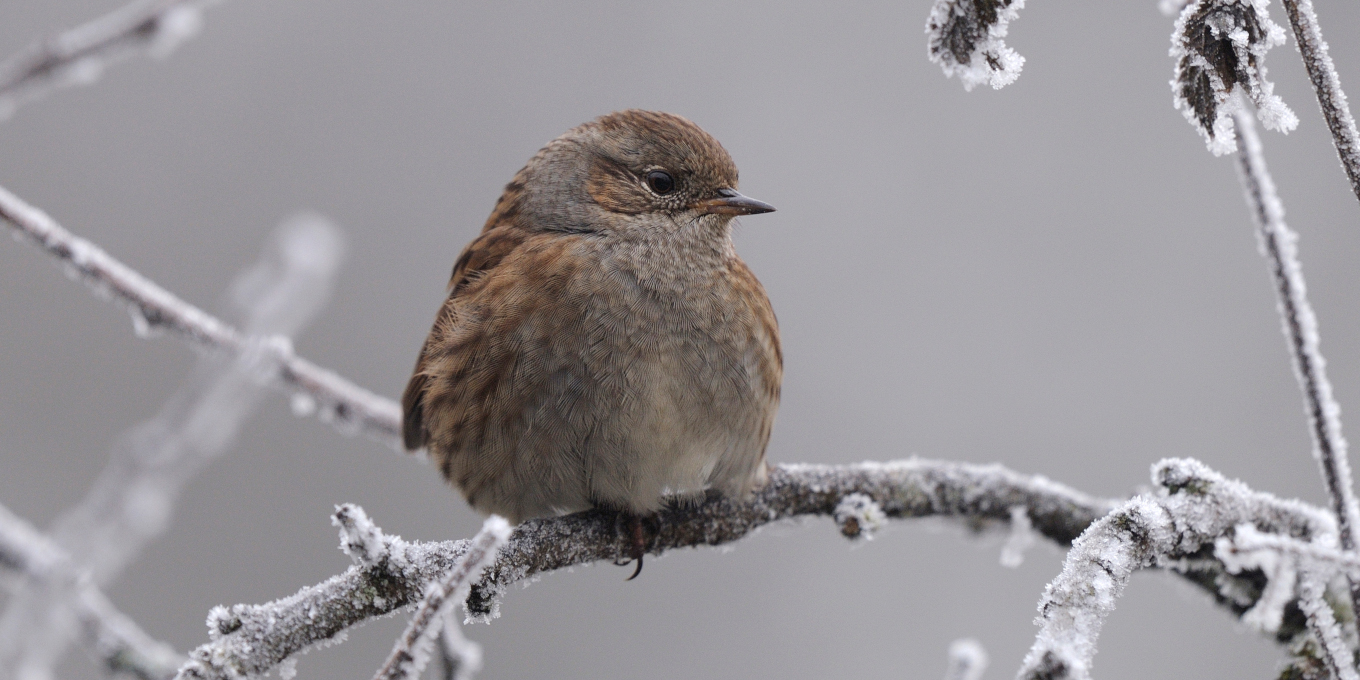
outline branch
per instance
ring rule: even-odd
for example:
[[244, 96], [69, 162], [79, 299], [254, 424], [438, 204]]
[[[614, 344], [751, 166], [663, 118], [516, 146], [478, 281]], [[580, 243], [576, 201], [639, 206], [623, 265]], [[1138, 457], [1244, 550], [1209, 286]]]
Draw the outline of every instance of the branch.
[[303, 414], [318, 410], [321, 418], [346, 435], [359, 432], [400, 451], [400, 406], [294, 354], [286, 337], [251, 337], [182, 300], [108, 254], [94, 244], [70, 233], [45, 213], [0, 187], [0, 219], [7, 221], [18, 234], [31, 240], [65, 265], [100, 296], [111, 297], [129, 307], [140, 336], [154, 330], [167, 330], [203, 349], [237, 358], [254, 353], [266, 383], [294, 395], [294, 411]]
[[[158, 415], [127, 432], [114, 447], [109, 462], [85, 498], [55, 521], [51, 538], [77, 564], [87, 567], [96, 585], [107, 586], [151, 542], [164, 532], [183, 486], [215, 458], [230, 448], [238, 431], [265, 394], [251, 370], [257, 362], [252, 355], [225, 362], [221, 356], [205, 356], [186, 383], [162, 408]], [[318, 216], [302, 215], [285, 222], [270, 240], [256, 265], [236, 277], [229, 294], [250, 333], [294, 334], [315, 317], [327, 300], [344, 248], [337, 228]], [[51, 670], [58, 663], [68, 640], [78, 633], [78, 623], [68, 605], [73, 594], [60, 583], [32, 582], [18, 586], [0, 620], [0, 677], [19, 677], [18, 668]]]
[[66, 553], [26, 522], [0, 505], [0, 569], [21, 575], [28, 580], [52, 584], [72, 591], [71, 606], [79, 626], [80, 638], [108, 671], [130, 673], [143, 680], [166, 680], [185, 660], [166, 644], [153, 639], [117, 609], [86, 575], [79, 571]]
[[202, 25], [201, 10], [214, 0], [139, 0], [83, 25], [40, 41], [0, 65], [0, 118], [8, 117], [20, 105], [61, 87], [95, 82], [106, 67], [139, 51], [146, 51], [157, 57], [164, 57], [185, 41], [197, 35]]
[[504, 518], [494, 515], [486, 520], [480, 532], [469, 542], [468, 549], [449, 572], [439, 582], [428, 589], [411, 621], [385, 662], [374, 675], [374, 680], [403, 680], [418, 679], [427, 661], [436, 635], [445, 621], [445, 613], [451, 613], [455, 604], [465, 600], [474, 582], [495, 559], [497, 553], [510, 537], [511, 528]]
[[[888, 518], [947, 516], [1002, 522], [1009, 519], [1015, 506], [1023, 507], [1037, 532], [1063, 545], [1117, 504], [1086, 495], [1040, 476], [1022, 475], [999, 466], [914, 460], [841, 466], [783, 465], [772, 469], [768, 484], [748, 501], [738, 502], [713, 495], [697, 505], [671, 507], [658, 515], [648, 551], [654, 554], [683, 547], [714, 546], [735, 541], [767, 524], [801, 516], [833, 516], [845, 496], [858, 493], [871, 498]], [[425, 584], [447, 572], [468, 549], [468, 542], [412, 543], [381, 535], [337, 514], [337, 522], [357, 527], [341, 534], [352, 555], [376, 557], [326, 581], [271, 603], [217, 608], [209, 618], [211, 641], [195, 650], [177, 677], [222, 680], [265, 673], [300, 650], [332, 638], [349, 627], [419, 601]], [[596, 510], [557, 518], [532, 520], [520, 525], [465, 604], [470, 618], [484, 620], [498, 616], [499, 599], [508, 585], [549, 571], [629, 555], [631, 541], [618, 530], [615, 515]]]
[[1039, 606], [1040, 633], [1024, 661], [1018, 677], [1032, 680], [1087, 679], [1100, 629], [1134, 571], [1155, 566], [1174, 566], [1177, 561], [1211, 556], [1217, 540], [1245, 522], [1264, 532], [1325, 544], [1336, 536], [1335, 521], [1327, 512], [1295, 501], [1282, 501], [1269, 494], [1253, 491], [1240, 482], [1227, 479], [1197, 461], [1186, 459], [1166, 459], [1153, 466], [1153, 480], [1160, 488], [1158, 495], [1139, 495], [1092, 525], [1073, 544], [1060, 575], [1046, 588]]
[[[1334, 398], [1319, 345], [1320, 339], [1316, 317], [1306, 296], [1306, 286], [1297, 253], [1298, 236], [1284, 221], [1284, 212], [1265, 162], [1260, 141], [1250, 116], [1240, 113], [1233, 115], [1237, 130], [1238, 168], [1247, 201], [1258, 227], [1260, 249], [1269, 261], [1276, 288], [1283, 329], [1289, 345], [1296, 376], [1303, 392], [1313, 443], [1313, 454], [1318, 463], [1338, 522], [1340, 547], [1353, 552], [1356, 547], [1356, 531], [1360, 529], [1360, 508], [1356, 500], [1340, 418], [1340, 407]], [[1360, 613], [1360, 579], [1351, 579], [1352, 610]]]
[[1356, 196], [1360, 200], [1360, 138], [1345, 95], [1341, 88], [1337, 72], [1328, 52], [1327, 44], [1323, 39], [1311, 0], [1282, 0], [1290, 21], [1297, 44], [1331, 134], [1341, 163]]

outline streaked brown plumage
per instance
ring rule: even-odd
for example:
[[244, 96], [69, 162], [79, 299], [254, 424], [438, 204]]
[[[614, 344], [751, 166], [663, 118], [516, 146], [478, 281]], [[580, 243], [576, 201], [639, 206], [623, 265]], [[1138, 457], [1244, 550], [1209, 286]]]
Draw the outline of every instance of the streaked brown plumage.
[[730, 236], [732, 216], [772, 211], [770, 206], [737, 194], [737, 169], [720, 143], [688, 120], [666, 113], [631, 110], [607, 115], [569, 131], [540, 150], [507, 186], [481, 233], [456, 261], [447, 299], [422, 350], [403, 398], [405, 446], [427, 449], [444, 474], [479, 512], [501, 514], [513, 522], [601, 506], [640, 516], [660, 508], [664, 497], [694, 495], [709, 487], [739, 498], [765, 481], [764, 454], [779, 401], [782, 363], [776, 318], [762, 286], [736, 253]]

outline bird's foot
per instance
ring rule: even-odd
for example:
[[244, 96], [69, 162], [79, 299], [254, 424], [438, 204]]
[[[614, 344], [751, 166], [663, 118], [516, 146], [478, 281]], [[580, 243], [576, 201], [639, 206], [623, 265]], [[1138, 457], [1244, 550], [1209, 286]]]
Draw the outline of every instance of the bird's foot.
[[616, 523], [616, 531], [629, 544], [628, 560], [615, 560], [616, 566], [625, 566], [631, 563], [636, 564], [633, 574], [626, 580], [630, 581], [636, 578], [641, 572], [648, 543], [648, 528], [643, 516], [624, 511], [620, 511], [617, 516]]

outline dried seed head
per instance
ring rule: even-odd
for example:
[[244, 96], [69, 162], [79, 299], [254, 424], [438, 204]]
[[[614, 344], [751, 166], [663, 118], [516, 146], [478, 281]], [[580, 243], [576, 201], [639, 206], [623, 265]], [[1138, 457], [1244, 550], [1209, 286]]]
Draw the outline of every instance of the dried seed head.
[[940, 64], [946, 76], [957, 76], [967, 91], [984, 82], [997, 90], [1013, 82], [1018, 78], [1025, 59], [1003, 43], [1003, 38], [1007, 35], [1008, 23], [1018, 17], [1018, 10], [1023, 7], [1024, 0], [936, 0], [927, 22], [928, 45], [930, 61]]
[[1267, 80], [1263, 62], [1267, 50], [1285, 42], [1285, 30], [1270, 20], [1266, 8], [1267, 0], [1193, 0], [1183, 9], [1173, 31], [1171, 54], [1176, 63], [1172, 84], [1175, 105], [1206, 139], [1209, 150], [1218, 156], [1235, 150], [1235, 138], [1230, 115], [1242, 105], [1231, 95], [1238, 90], [1255, 104], [1258, 117], [1266, 128], [1287, 132], [1297, 127], [1298, 118], [1273, 91], [1273, 84]]

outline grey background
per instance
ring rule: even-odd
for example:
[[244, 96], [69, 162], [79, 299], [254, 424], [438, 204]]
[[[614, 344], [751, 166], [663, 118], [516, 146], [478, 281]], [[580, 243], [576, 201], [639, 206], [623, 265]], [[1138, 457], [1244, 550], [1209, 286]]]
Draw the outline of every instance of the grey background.
[[[347, 230], [351, 251], [333, 304], [297, 342], [300, 353], [386, 395], [398, 396], [435, 312], [453, 259], [481, 225], [505, 182], [540, 145], [575, 124], [618, 108], [647, 107], [688, 115], [724, 142], [741, 168], [743, 192], [778, 205], [779, 213], [744, 220], [737, 247], [767, 287], [780, 319], [786, 356], [785, 398], [769, 451], [772, 460], [838, 463], [914, 455], [1006, 464], [1104, 495], [1126, 495], [1146, 483], [1149, 465], [1163, 456], [1193, 456], [1262, 490], [1323, 502], [1277, 314], [1230, 158], [1214, 158], [1170, 103], [1169, 27], [1151, 1], [1034, 2], [1013, 26], [1010, 44], [1028, 59], [1020, 81], [1004, 90], [966, 92], [926, 60], [923, 27], [929, 3], [450, 3], [232, 0], [208, 12], [205, 33], [163, 62], [144, 59], [115, 68], [94, 86], [55, 93], [0, 126], [0, 182], [190, 301], [221, 310], [222, 291], [281, 218], [302, 207], [325, 212]], [[1032, 639], [1035, 602], [1062, 562], [1058, 549], [1037, 547], [1018, 571], [998, 566], [999, 540], [940, 522], [898, 523], [871, 544], [850, 547], [825, 520], [769, 529], [729, 550], [682, 551], [654, 561], [636, 582], [607, 564], [549, 576], [506, 597], [503, 619], [467, 631], [485, 646], [487, 677], [939, 678], [951, 639], [976, 636], [992, 653], [991, 679], [1011, 676]], [[293, 416], [275, 395], [231, 452], [190, 486], [170, 532], [112, 589], [111, 597], [153, 633], [186, 649], [207, 639], [202, 621], [213, 604], [272, 600], [346, 568], [327, 518], [335, 502], [360, 502], [387, 531], [422, 540], [470, 536], [480, 521], [428, 466]], [[0, 242], [0, 502], [42, 525], [83, 495], [118, 433], [154, 412], [192, 366], [193, 352], [174, 339], [136, 340], [124, 312], [88, 294], [28, 245]], [[1340, 170], [1292, 42], [1267, 59], [1279, 91], [1303, 121], [1292, 135], [1265, 134], [1266, 151], [1301, 246], [1332, 376], [1347, 414], [1360, 413], [1360, 213]], [[1095, 669], [1102, 678], [1270, 677], [1280, 653], [1178, 581], [1150, 572], [1136, 576], [1103, 634]], [[0, 5], [0, 53], [105, 12], [118, 2], [64, 0]], [[301, 678], [369, 676], [404, 623], [401, 616], [356, 629], [346, 644], [303, 657]], [[1323, 0], [1318, 8], [1345, 84], [1360, 88], [1360, 5]], [[96, 671], [76, 653], [62, 677], [91, 678]]]

